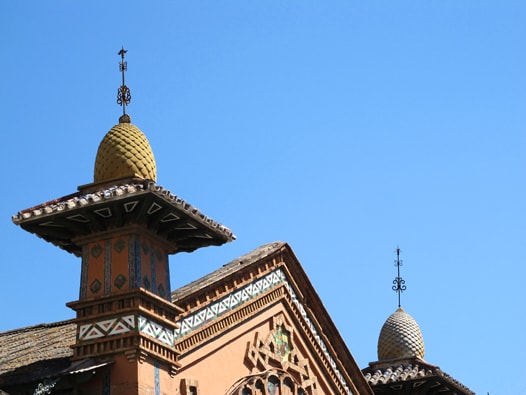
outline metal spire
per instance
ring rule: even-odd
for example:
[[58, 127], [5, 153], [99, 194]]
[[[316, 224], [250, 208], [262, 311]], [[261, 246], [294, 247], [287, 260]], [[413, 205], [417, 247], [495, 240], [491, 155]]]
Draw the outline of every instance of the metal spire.
[[402, 266], [403, 261], [400, 260], [400, 249], [398, 246], [396, 250], [397, 258], [394, 262], [395, 262], [395, 266], [397, 266], [397, 277], [393, 280], [393, 284], [392, 288], [398, 295], [398, 307], [401, 307], [401, 293], [406, 290], [405, 282], [406, 281], [401, 278], [400, 273], [400, 266]]
[[123, 47], [118, 53], [121, 57], [121, 62], [119, 62], [119, 69], [122, 74], [122, 85], [118, 89], [117, 99], [117, 103], [123, 107], [123, 118], [126, 114], [126, 106], [130, 103], [131, 99], [131, 95], [130, 90], [125, 84], [125, 71], [127, 71], [127, 63], [124, 59], [124, 57], [127, 52]]

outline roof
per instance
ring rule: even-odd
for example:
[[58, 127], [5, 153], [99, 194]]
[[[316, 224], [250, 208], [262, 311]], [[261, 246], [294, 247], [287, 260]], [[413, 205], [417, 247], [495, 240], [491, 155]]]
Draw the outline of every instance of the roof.
[[[0, 333], [0, 385], [17, 381], [18, 376], [27, 382], [29, 371], [35, 378], [48, 377], [63, 371], [69, 367], [69, 359], [73, 354], [71, 347], [75, 342], [77, 327], [73, 319], [49, 324], [41, 324]], [[173, 291], [172, 296], [173, 301], [218, 280], [236, 271], [240, 265], [254, 262], [278, 250], [286, 244], [282, 242], [275, 242], [258, 247], [253, 251], [229, 262], [219, 269], [200, 279]]]
[[152, 149], [145, 135], [134, 125], [128, 122], [121, 122], [116, 125], [105, 135], [98, 148], [95, 164], [94, 175], [94, 182], [101, 182], [118, 178], [134, 176], [150, 180], [156, 181], [156, 165]]
[[220, 268], [192, 282], [177, 289], [172, 292], [172, 300], [175, 304], [180, 299], [194, 292], [202, 289], [222, 279], [239, 270], [241, 266], [247, 266], [264, 258], [278, 251], [286, 245], [286, 243], [279, 241], [263, 245], [250, 252], [239, 257], [225, 264]]
[[69, 347], [74, 344], [76, 335], [76, 324], [71, 320], [48, 324], [42, 324], [0, 333], [0, 385], [19, 380], [31, 381], [31, 378], [47, 377], [69, 366], [69, 359], [73, 354], [73, 350]]
[[370, 364], [369, 367], [362, 370], [366, 380], [374, 390], [379, 387], [394, 390], [400, 390], [404, 387], [409, 388], [417, 388], [425, 385], [428, 387], [441, 387], [440, 392], [445, 394], [472, 395], [476, 394], [467, 387], [443, 371], [438, 367], [418, 358], [407, 358], [403, 359], [394, 359], [390, 361], [375, 362]]
[[277, 241], [259, 247], [247, 254], [235, 259], [213, 272], [172, 292], [172, 301], [186, 310], [179, 322], [180, 333], [176, 333], [176, 338], [181, 336], [180, 350], [182, 354], [189, 351], [183, 347], [188, 344], [190, 349], [214, 336], [214, 331], [221, 331], [228, 323], [213, 326], [213, 322], [220, 319], [234, 306], [239, 306], [257, 297], [263, 289], [267, 290], [278, 284], [286, 289], [291, 308], [296, 310], [303, 329], [322, 359], [326, 361], [328, 370], [339, 383], [349, 392], [351, 386], [356, 386], [356, 393], [371, 393], [371, 390], [361, 375], [361, 371], [337, 329], [297, 258], [287, 243]]
[[388, 317], [381, 330], [378, 342], [378, 360], [387, 360], [397, 358], [408, 358], [413, 357], [424, 358], [424, 343], [420, 328], [415, 320], [400, 307], [395, 312]]
[[65, 250], [78, 256], [81, 255], [82, 248], [76, 240], [80, 237], [131, 223], [142, 221], [153, 231], [164, 237], [171, 247], [170, 253], [189, 252], [201, 247], [212, 245], [219, 245], [234, 240], [235, 236], [231, 230], [208, 217], [192, 205], [153, 182], [139, 179], [130, 179], [128, 183], [116, 185], [89, 192], [78, 192], [21, 211], [12, 217], [13, 222], [24, 229]]

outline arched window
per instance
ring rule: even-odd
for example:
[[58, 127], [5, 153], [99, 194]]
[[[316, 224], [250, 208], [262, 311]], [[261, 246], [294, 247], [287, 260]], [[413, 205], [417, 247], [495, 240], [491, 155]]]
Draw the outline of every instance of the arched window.
[[285, 373], [281, 372], [266, 372], [260, 375], [249, 376], [237, 383], [234, 389], [229, 392], [228, 395], [313, 395], [311, 392], [301, 387], [292, 377]]

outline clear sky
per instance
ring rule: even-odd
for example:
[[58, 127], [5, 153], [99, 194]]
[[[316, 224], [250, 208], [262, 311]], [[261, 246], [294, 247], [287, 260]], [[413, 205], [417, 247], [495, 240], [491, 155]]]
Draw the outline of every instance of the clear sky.
[[361, 368], [376, 360], [377, 337], [385, 319], [398, 308], [393, 286], [395, 250], [400, 245], [407, 291], [402, 294], [402, 307], [420, 323], [426, 347], [426, 359], [480, 394], [526, 395], [524, 371], [526, 308], [526, 155], [526, 1], [451, 0], [243, 1], [3, 1], [0, 7], [1, 62], [0, 109], [2, 126], [1, 163], [5, 180], [1, 183], [0, 331], [72, 318], [74, 314], [64, 303], [78, 299], [80, 260], [13, 225], [10, 217], [18, 211], [76, 191], [78, 186], [92, 182], [97, 145], [122, 114], [115, 98], [120, 81], [118, 51], [123, 45], [128, 51], [127, 83], [133, 98], [128, 110], [133, 122], [147, 135], [156, 157], [159, 184], [233, 230], [238, 239], [233, 243], [171, 258], [172, 286], [182, 285], [265, 243], [281, 240], [291, 245]]

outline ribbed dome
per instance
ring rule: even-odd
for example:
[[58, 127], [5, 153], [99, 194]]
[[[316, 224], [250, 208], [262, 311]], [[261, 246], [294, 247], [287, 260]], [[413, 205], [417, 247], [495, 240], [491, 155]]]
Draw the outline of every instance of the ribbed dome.
[[96, 158], [94, 172], [94, 182], [97, 183], [127, 177], [138, 177], [149, 180], [156, 181], [156, 165], [152, 149], [145, 135], [133, 124], [122, 121], [113, 127], [104, 137], [99, 146]]
[[399, 358], [406, 358], [413, 357], [424, 358], [424, 344], [422, 335], [419, 327], [416, 321], [400, 307], [395, 312], [388, 317], [381, 330], [378, 342], [378, 361]]

